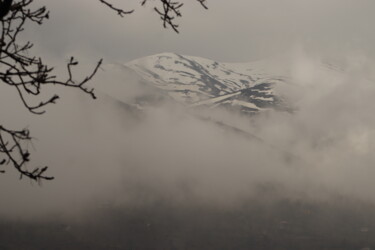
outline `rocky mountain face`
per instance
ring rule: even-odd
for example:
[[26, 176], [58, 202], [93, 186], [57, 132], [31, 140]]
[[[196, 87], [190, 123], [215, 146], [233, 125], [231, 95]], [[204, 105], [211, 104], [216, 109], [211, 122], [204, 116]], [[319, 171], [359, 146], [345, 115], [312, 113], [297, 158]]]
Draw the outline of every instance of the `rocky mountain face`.
[[[268, 73], [266, 68], [262, 62], [244, 63], [222, 63], [198, 57], [180, 55], [172, 53], [163, 53], [135, 60], [128, 63], [123, 66], [134, 71], [138, 75], [146, 82], [159, 90], [158, 93], [164, 93], [167, 97], [185, 105], [192, 107], [224, 108], [238, 110], [244, 113], [251, 114], [270, 109], [285, 111], [290, 110], [285, 100], [275, 92], [276, 85], [286, 84], [288, 79], [284, 76], [276, 76]], [[140, 97], [139, 104], [156, 97]]]

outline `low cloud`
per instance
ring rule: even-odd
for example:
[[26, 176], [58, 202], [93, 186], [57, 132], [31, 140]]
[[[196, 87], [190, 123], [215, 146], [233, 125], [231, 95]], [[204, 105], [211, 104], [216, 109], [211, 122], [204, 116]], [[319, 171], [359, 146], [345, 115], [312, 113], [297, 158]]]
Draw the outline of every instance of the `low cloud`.
[[[150, 93], [150, 89], [142, 85], [137, 77], [122, 69], [110, 66], [98, 76], [96, 85], [107, 84], [98, 90], [99, 100], [93, 101], [81, 94], [70, 91], [63, 93], [63, 104], [49, 107], [47, 115], [36, 117], [27, 116], [15, 119], [15, 123], [29, 124], [35, 138], [33, 158], [36, 165], [46, 164], [51, 166], [49, 173], [57, 178], [53, 181], [46, 182], [39, 186], [26, 180], [18, 181], [17, 176], [9, 165], [8, 174], [2, 176], [0, 192], [3, 198], [0, 213], [5, 216], [30, 218], [49, 214], [70, 215], [79, 214], [89, 208], [109, 203], [125, 207], [137, 204], [151, 204], [159, 199], [180, 204], [190, 204], [206, 202], [220, 206], [230, 206], [250, 197], [256, 197], [265, 188], [278, 189], [277, 196], [304, 199], [327, 199], [332, 195], [341, 195], [374, 202], [372, 175], [373, 177], [374, 124], [375, 120], [372, 115], [373, 98], [375, 89], [372, 82], [346, 69], [338, 70], [329, 68], [319, 60], [299, 52], [290, 57], [290, 82], [277, 88], [278, 92], [290, 100], [297, 109], [293, 113], [279, 112], [268, 112], [250, 118], [222, 111], [211, 112], [210, 119], [202, 119], [203, 112], [197, 113], [168, 101], [136, 112], [130, 102], [143, 93]], [[230, 126], [240, 128], [242, 132], [231, 130]], [[218, 126], [215, 119], [229, 126]]]

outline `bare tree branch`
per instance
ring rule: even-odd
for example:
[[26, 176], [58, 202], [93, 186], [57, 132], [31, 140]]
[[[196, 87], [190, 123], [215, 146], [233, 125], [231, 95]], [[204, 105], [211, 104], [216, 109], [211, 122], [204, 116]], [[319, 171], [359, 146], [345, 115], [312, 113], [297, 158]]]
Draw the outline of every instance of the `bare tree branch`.
[[[48, 167], [37, 168], [31, 169], [32, 170], [27, 169], [26, 163], [30, 161], [30, 154], [27, 149], [24, 148], [24, 144], [32, 139], [29, 134], [29, 130], [19, 130], [21, 131], [11, 130], [7, 129], [0, 125], [0, 153], [6, 157], [0, 161], [0, 165], [11, 164], [17, 169], [20, 174], [20, 179], [24, 176], [37, 181], [43, 180], [51, 180], [55, 177], [46, 176], [44, 174]], [[0, 172], [5, 173], [5, 171], [3, 170]]]
[[[170, 27], [177, 33], [179, 33], [179, 29], [178, 31], [179, 26], [176, 22], [176, 18], [178, 18], [182, 16], [180, 9], [183, 5], [184, 4], [180, 2], [182, 1], [162, 0], [157, 0], [157, 2], [161, 5], [160, 7], [156, 6], [154, 8], [155, 12], [159, 15], [163, 23], [163, 27], [165, 28]], [[129, 11], [125, 11], [122, 9], [118, 7], [112, 6], [114, 5], [110, 3], [110, 0], [98, 0], [102, 3], [106, 5], [110, 8], [115, 11], [122, 17], [126, 14], [130, 14], [134, 12], [134, 10]], [[206, 0], [196, 0], [197, 2], [201, 4], [203, 8], [208, 9], [207, 5], [206, 4]], [[141, 3], [142, 7], [143, 6], [150, 1], [148, 0], [142, 0]]]
[[115, 11], [116, 11], [119, 16], [124, 17], [124, 15], [130, 14], [134, 12], [134, 10], [126, 11], [120, 8], [115, 7], [114, 5], [110, 3], [105, 0], [99, 0], [100, 2], [104, 4], [111, 9]]
[[[13, 4], [13, 0], [2, 0], [0, 6], [0, 81], [16, 89], [21, 101], [30, 113], [39, 115], [45, 113], [44, 107], [50, 104], [54, 104], [60, 97], [55, 94], [45, 100], [40, 100], [39, 96], [43, 91], [44, 87], [48, 85], [60, 85], [66, 87], [76, 88], [95, 99], [94, 90], [85, 85], [96, 73], [102, 63], [102, 59], [98, 62], [91, 73], [83, 79], [78, 81], [73, 76], [73, 68], [78, 65], [78, 61], [72, 57], [67, 64], [67, 76], [65, 80], [59, 79], [54, 73], [54, 68], [46, 65], [40, 57], [30, 56], [30, 50], [33, 46], [32, 42], [19, 43], [19, 36], [22, 32], [26, 23], [31, 22], [42, 24], [45, 20], [49, 18], [49, 13], [45, 7], [40, 7], [33, 10], [31, 6], [34, 0], [19, 0]], [[51, 180], [54, 178], [44, 175], [48, 167], [29, 169], [26, 165], [30, 160], [30, 154], [27, 149], [27, 143], [32, 140], [28, 130], [15, 130], [7, 129], [0, 124], [0, 161], [1, 165], [12, 165], [20, 174], [34, 180]], [[31, 104], [37, 100], [38, 104]], [[5, 160], [1, 160], [2, 155]], [[5, 172], [2, 169], [0, 173]]]
[[10, 10], [12, 4], [12, 0], [3, 0], [0, 4], [0, 19], [1, 19], [7, 15]]
[[[39, 115], [45, 113], [45, 107], [50, 104], [54, 104], [60, 97], [55, 94], [45, 100], [40, 100], [40, 95], [43, 91], [44, 87], [48, 85], [60, 85], [66, 87], [75, 88], [87, 94], [95, 99], [94, 89], [87, 87], [86, 84], [97, 72], [102, 63], [102, 59], [98, 62], [91, 73], [82, 80], [76, 80], [73, 76], [73, 69], [78, 65], [78, 61], [72, 57], [67, 64], [67, 76], [63, 81], [54, 74], [54, 68], [45, 64], [41, 57], [30, 56], [30, 51], [34, 45], [31, 42], [19, 43], [19, 36], [24, 30], [25, 24], [31, 22], [41, 25], [50, 16], [48, 11], [44, 6], [34, 9], [30, 8], [34, 0], [0, 0], [0, 81], [7, 85], [15, 88], [22, 103], [30, 113]], [[20, 174], [34, 180], [51, 180], [54, 178], [44, 175], [48, 167], [29, 169], [26, 164], [30, 161], [30, 154], [27, 148], [27, 143], [32, 140], [28, 130], [13, 130], [6, 128], [0, 124], [0, 167], [13, 166]], [[163, 23], [164, 28], [171, 27], [177, 34], [179, 27], [175, 19], [182, 16], [180, 9], [183, 5], [182, 1], [162, 0], [154, 0], [160, 5], [154, 4], [154, 11], [159, 15]], [[134, 12], [134, 10], [126, 11], [111, 4], [109, 0], [98, 0], [102, 3], [122, 17]], [[206, 0], [196, 0], [203, 8], [207, 9]], [[145, 5], [151, 0], [140, 0], [141, 6]], [[38, 104], [32, 104], [36, 99]], [[1, 168], [0, 173], [6, 172]]]

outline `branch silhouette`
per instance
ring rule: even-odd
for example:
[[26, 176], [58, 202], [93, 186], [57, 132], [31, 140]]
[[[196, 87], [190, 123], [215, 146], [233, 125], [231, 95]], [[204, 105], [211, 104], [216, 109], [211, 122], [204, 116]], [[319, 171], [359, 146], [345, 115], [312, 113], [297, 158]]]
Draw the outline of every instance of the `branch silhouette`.
[[[32, 6], [34, 0], [0, 0], [0, 79], [3, 83], [16, 89], [20, 100], [24, 107], [31, 113], [37, 115], [41, 115], [46, 112], [45, 107], [51, 104], [55, 104], [59, 98], [58, 94], [54, 94], [46, 99], [41, 99], [41, 95], [47, 85], [58, 85], [79, 90], [95, 99], [94, 89], [87, 86], [86, 83], [92, 79], [102, 64], [102, 60], [98, 61], [91, 73], [79, 81], [74, 76], [73, 72], [79, 62], [72, 56], [67, 64], [67, 76], [64, 80], [56, 76], [54, 68], [45, 63], [40, 56], [30, 56], [33, 45], [30, 41], [23, 42], [19, 39], [20, 35], [24, 30], [26, 24], [31, 23], [42, 25], [45, 20], [49, 18], [49, 12], [44, 6], [33, 9]], [[5, 168], [11, 166], [19, 172], [21, 178], [24, 176], [37, 181], [55, 179], [45, 174], [47, 167], [29, 167], [30, 154], [26, 147], [32, 139], [28, 130], [14, 130], [0, 124], [0, 173], [5, 173]], [[164, 28], [171, 27], [177, 34], [179, 26], [176, 22], [176, 18], [183, 16], [180, 10], [184, 4], [179, 1], [165, 0], [157, 0], [154, 6], [154, 10], [161, 18]], [[134, 12], [134, 10], [127, 11], [112, 4], [110, 0], [100, 0], [98, 1], [117, 13], [119, 16], [123, 17]], [[203, 8], [207, 9], [206, 0], [196, 0]], [[150, 2], [149, 0], [141, 0], [141, 5], [143, 6]]]
[[[56, 94], [42, 101], [40, 95], [43, 91], [45, 86], [50, 85], [59, 85], [80, 90], [95, 99], [96, 97], [93, 89], [86, 86], [86, 83], [93, 78], [102, 63], [102, 59], [97, 63], [92, 72], [82, 80], [76, 80], [73, 75], [73, 68], [78, 65], [78, 61], [72, 57], [67, 64], [67, 77], [63, 79], [58, 78], [54, 72], [54, 68], [46, 64], [40, 57], [34, 56], [30, 56], [30, 51], [34, 45], [30, 42], [20, 42], [19, 36], [25, 28], [25, 24], [30, 23], [36, 23], [40, 25], [49, 17], [49, 13], [45, 7], [40, 7], [32, 10], [31, 6], [34, 0], [22, 0], [17, 2], [10, 0], [2, 0], [0, 4], [0, 79], [3, 83], [16, 89], [20, 100], [27, 110], [32, 113], [38, 115], [45, 113], [45, 107], [50, 104], [54, 104], [60, 97]], [[7, 128], [0, 124], [0, 159], [1, 173], [5, 172], [4, 168], [8, 166], [13, 166], [20, 174], [21, 179], [24, 176], [37, 181], [43, 180], [51, 180], [54, 178], [45, 174], [47, 167], [41, 167], [31, 168], [26, 165], [30, 162], [30, 154], [27, 149], [27, 145], [32, 139], [28, 130], [15, 130]]]
[[[176, 18], [183, 16], [180, 10], [184, 4], [180, 1], [164, 0], [157, 0], [160, 6], [154, 6], [154, 10], [160, 17], [163, 23], [164, 28], [170, 27], [177, 33], [179, 33], [179, 26], [176, 22]], [[115, 11], [122, 17], [127, 14], [130, 14], [134, 12], [134, 10], [126, 11], [124, 9], [117, 7], [110, 3], [110, 0], [98, 0], [104, 4], [111, 9]], [[204, 9], [208, 9], [207, 5], [206, 0], [196, 0]], [[142, 0], [141, 3], [142, 6], [146, 5], [146, 3], [151, 2], [148, 0]]]

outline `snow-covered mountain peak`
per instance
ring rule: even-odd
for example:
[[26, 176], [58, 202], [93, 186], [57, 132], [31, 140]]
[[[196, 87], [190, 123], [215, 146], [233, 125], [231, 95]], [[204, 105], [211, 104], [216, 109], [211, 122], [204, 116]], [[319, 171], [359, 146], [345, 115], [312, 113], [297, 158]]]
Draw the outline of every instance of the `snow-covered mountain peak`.
[[247, 63], [222, 63], [212, 60], [199, 57], [181, 55], [173, 53], [164, 53], [137, 59], [124, 65], [133, 70], [144, 79], [166, 93], [176, 101], [195, 107], [199, 106], [239, 108], [240, 110], [252, 113], [271, 108], [275, 109], [285, 109], [282, 99], [274, 93], [274, 86], [278, 84], [285, 84], [285, 78], [269, 74], [261, 62]]

